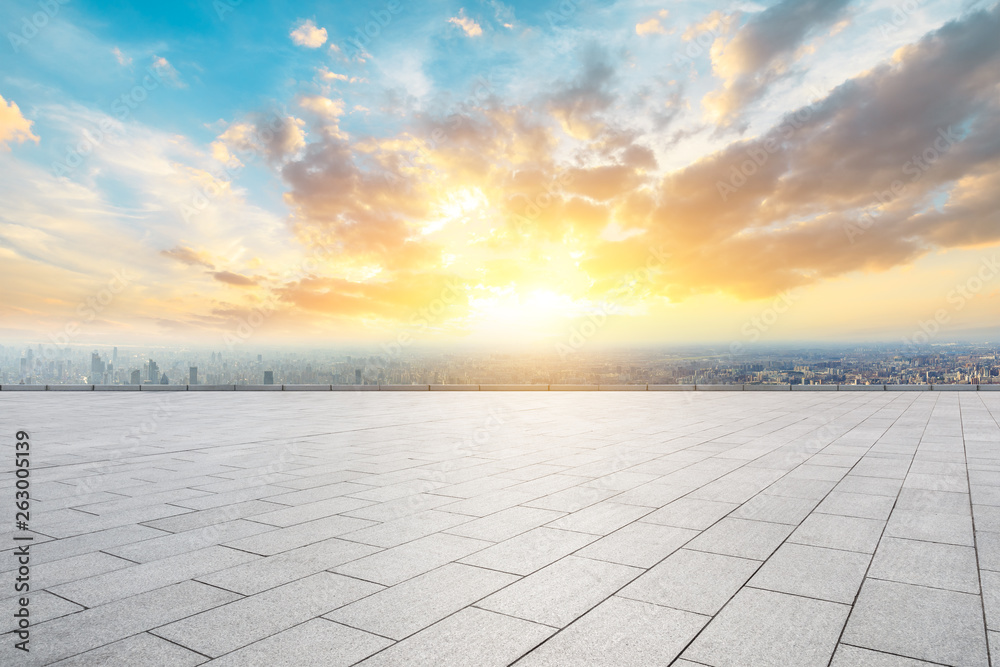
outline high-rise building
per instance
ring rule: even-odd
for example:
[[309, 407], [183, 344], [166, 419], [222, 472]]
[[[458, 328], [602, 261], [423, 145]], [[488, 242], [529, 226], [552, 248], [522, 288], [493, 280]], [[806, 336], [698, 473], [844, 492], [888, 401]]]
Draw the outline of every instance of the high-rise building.
[[149, 359], [148, 364], [147, 381], [151, 383], [157, 383], [159, 379], [159, 375], [158, 366], [155, 361]]
[[362, 370], [360, 369], [356, 369], [355, 372], [355, 384], [359, 385], [362, 384]]
[[141, 384], [141, 374], [140, 370], [136, 369], [136, 370], [131, 371], [130, 384], [137, 385]]
[[167, 375], [164, 373], [161, 377], [159, 383], [159, 384], [164, 385], [165, 385], [169, 384], [169, 380]]
[[112, 360], [114, 365], [117, 367], [118, 363], [118, 352], [117, 347], [113, 347], [113, 355]]
[[268, 385], [273, 385], [274, 383], [273, 375], [273, 371], [268, 370], [264, 372], [263, 384]]
[[189, 367], [189, 385], [198, 385], [198, 367]]

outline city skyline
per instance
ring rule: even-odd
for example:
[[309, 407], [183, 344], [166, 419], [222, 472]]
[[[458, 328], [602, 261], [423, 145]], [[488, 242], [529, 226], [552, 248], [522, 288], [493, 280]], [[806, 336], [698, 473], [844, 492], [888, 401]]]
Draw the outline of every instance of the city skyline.
[[0, 79], [0, 282], [0, 339], [56, 345], [224, 345], [365, 344], [371, 346], [522, 344], [556, 350], [586, 329], [588, 345], [787, 342], [993, 340], [1000, 299], [998, 207], [1000, 8], [995, 2], [870, 2], [786, 0], [771, 4], [520, 2], [248, 5], [229, 1], [165, 6], [16, 0], [0, 9], [6, 34]]

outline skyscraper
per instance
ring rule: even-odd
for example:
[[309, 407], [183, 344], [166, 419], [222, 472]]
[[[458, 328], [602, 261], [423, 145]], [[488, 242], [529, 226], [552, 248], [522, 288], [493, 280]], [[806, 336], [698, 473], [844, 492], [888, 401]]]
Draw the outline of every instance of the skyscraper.
[[355, 372], [355, 384], [359, 385], [362, 384], [362, 370], [360, 369], [356, 369]]
[[147, 381], [151, 383], [157, 383], [159, 379], [159, 375], [158, 366], [155, 361], [149, 359], [148, 366]]
[[198, 367], [189, 367], [189, 385], [198, 385]]
[[268, 370], [264, 372], [263, 384], [268, 385], [273, 385], [274, 383], [273, 375], [273, 371]]
[[141, 374], [140, 370], [136, 369], [136, 370], [131, 371], [130, 384], [137, 385], [141, 384]]

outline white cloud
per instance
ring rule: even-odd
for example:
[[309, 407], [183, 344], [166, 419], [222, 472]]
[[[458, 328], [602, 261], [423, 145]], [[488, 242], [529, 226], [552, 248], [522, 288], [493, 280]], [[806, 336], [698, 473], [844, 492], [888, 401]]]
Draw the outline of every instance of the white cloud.
[[187, 84], [181, 81], [179, 73], [166, 58], [154, 55], [153, 58], [152, 68], [160, 78], [164, 80], [167, 84], [177, 88], [186, 88]]
[[119, 47], [113, 47], [112, 52], [120, 65], [124, 67], [132, 65], [133, 59], [122, 52]]
[[318, 28], [312, 20], [304, 20], [290, 33], [290, 37], [295, 44], [309, 48], [317, 48], [323, 45], [327, 40], [328, 34], [326, 28]]
[[636, 34], [641, 36], [651, 34], [666, 34], [666, 30], [660, 21], [660, 18], [665, 18], [669, 15], [667, 10], [662, 10], [658, 13], [658, 17], [653, 17], [643, 22], [637, 23], [635, 27]]

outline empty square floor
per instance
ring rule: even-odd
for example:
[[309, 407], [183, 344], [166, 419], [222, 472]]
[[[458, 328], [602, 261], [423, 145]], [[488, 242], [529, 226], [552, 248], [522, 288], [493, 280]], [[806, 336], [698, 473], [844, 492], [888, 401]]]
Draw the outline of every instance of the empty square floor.
[[[985, 667], [1000, 660], [1000, 392], [614, 392], [54, 393], [0, 392], [0, 436], [5, 454], [0, 494], [11, 515], [0, 537], [0, 613], [7, 627], [0, 655], [2, 665], [146, 665], [523, 666], [827, 667], [947, 665]], [[30, 518], [27, 530], [15, 530], [15, 433], [30, 435]], [[14, 593], [19, 565], [15, 548], [29, 542], [30, 593]], [[28, 597], [30, 653], [16, 649], [15, 615]]]

